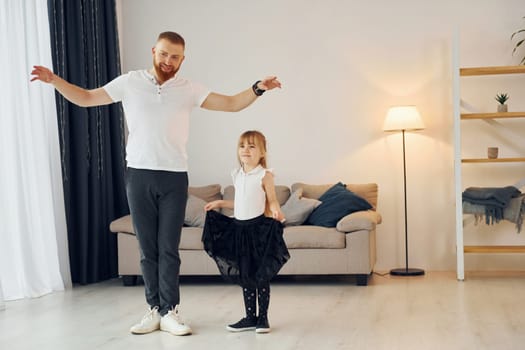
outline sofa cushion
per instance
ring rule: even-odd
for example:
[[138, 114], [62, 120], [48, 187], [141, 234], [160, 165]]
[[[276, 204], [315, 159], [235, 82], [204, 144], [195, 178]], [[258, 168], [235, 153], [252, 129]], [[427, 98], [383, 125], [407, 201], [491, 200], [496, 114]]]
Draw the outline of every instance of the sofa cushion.
[[[377, 204], [378, 188], [377, 184], [373, 183], [369, 183], [365, 184], [347, 184], [346, 188], [351, 191], [363, 198], [372, 205], [374, 210], [377, 208]], [[291, 186], [292, 192], [299, 188], [303, 188], [303, 196], [309, 198], [319, 199], [326, 191], [335, 184], [330, 184], [314, 185], [302, 183], [296, 183]]]
[[[281, 206], [283, 206], [290, 196], [290, 190], [287, 186], [281, 185], [276, 185], [275, 188], [276, 196], [278, 201]], [[224, 188], [223, 200], [227, 200], [234, 201], [235, 190], [233, 185], [229, 185]], [[233, 210], [226, 208], [222, 208], [222, 214], [229, 216], [233, 216]]]
[[[204, 227], [205, 217], [204, 205], [206, 202], [196, 196], [190, 194], [187, 201], [184, 222], [185, 225], [199, 227]], [[131, 215], [127, 215], [110, 222], [110, 231], [114, 232], [118, 232], [135, 234], [135, 233], [131, 217]]]
[[110, 231], [115, 233], [119, 232], [124, 233], [130, 233], [134, 234], [135, 233], [130, 215], [126, 215], [115, 220], [110, 223]]
[[315, 226], [303, 226], [295, 226], [285, 227], [283, 235], [286, 244], [289, 249], [301, 249], [324, 248], [328, 249], [332, 248], [340, 249], [344, 249], [346, 245], [345, 234], [336, 230], [335, 228], [331, 228]]
[[222, 199], [221, 190], [221, 185], [217, 184], [211, 184], [213, 185], [201, 186], [190, 186], [188, 189], [188, 194], [198, 197], [206, 202], [210, 202], [210, 201]]
[[[202, 228], [198, 227], [183, 227], [181, 234], [181, 239], [179, 249], [186, 250], [203, 250], [204, 248], [201, 240], [202, 236]], [[132, 225], [131, 216], [127, 215], [118, 219], [114, 221], [110, 224], [110, 230], [113, 232], [126, 233], [130, 234], [135, 235], [135, 233]]]
[[276, 185], [275, 188], [276, 195], [278, 202], [280, 206], [284, 205], [289, 198], [290, 196], [290, 188], [286, 186], [282, 185]]
[[369, 231], [375, 228], [376, 225], [381, 223], [381, 218], [380, 214], [375, 211], [371, 210], [365, 211], [360, 211], [349, 214], [339, 220], [336, 226], [336, 230], [343, 232], [352, 232], [362, 230], [367, 230]]
[[228, 186], [224, 187], [223, 198], [225, 200], [229, 200], [233, 201], [234, 199], [235, 190], [233, 185], [226, 185]]
[[201, 240], [202, 236], [202, 228], [196, 227], [183, 227], [181, 235], [181, 239], [179, 249], [184, 250], [204, 250], [203, 244]]
[[312, 225], [330, 227], [335, 227], [338, 221], [344, 216], [356, 211], [372, 209], [372, 207], [366, 200], [346, 189], [346, 186], [339, 182], [326, 191], [319, 199], [322, 203], [315, 209], [307, 219], [306, 223]]
[[204, 208], [206, 202], [202, 199], [190, 194], [187, 201], [184, 222], [185, 225], [193, 227], [204, 227], [205, 218], [206, 214]]
[[[229, 185], [224, 188], [223, 199], [226, 200], [230, 201], [234, 201], [234, 187], [233, 185]], [[233, 209], [226, 208], [222, 208], [221, 210], [222, 214], [227, 216], [232, 217], [234, 212]]]
[[294, 226], [303, 224], [314, 209], [321, 204], [321, 201], [315, 199], [302, 197], [302, 190], [300, 187], [298, 190], [294, 191], [286, 202], [281, 208], [281, 209], [286, 220], [285, 223], [286, 226]]

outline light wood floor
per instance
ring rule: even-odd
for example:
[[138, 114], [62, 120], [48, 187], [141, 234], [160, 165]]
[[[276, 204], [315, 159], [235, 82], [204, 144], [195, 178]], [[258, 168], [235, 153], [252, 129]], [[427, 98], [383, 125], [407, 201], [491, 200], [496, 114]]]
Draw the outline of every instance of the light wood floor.
[[426, 276], [409, 278], [373, 275], [368, 287], [358, 287], [346, 278], [314, 278], [280, 279], [272, 284], [270, 312], [270, 322], [273, 329], [271, 334], [257, 334], [250, 332], [232, 334], [224, 329], [225, 325], [237, 320], [243, 313], [242, 299], [240, 289], [217, 280], [182, 279], [182, 317], [193, 327], [194, 335], [179, 337], [162, 332], [139, 336], [130, 334], [128, 328], [141, 318], [145, 310], [143, 286], [123, 287], [118, 279], [92, 285], [76, 287], [65, 292], [56, 293], [39, 298], [7, 302], [6, 309], [0, 312], [0, 350], [30, 349], [110, 349], [114, 350], [153, 349], [302, 349], [404, 349], [525, 349], [525, 273], [502, 274], [492, 273], [467, 274], [466, 282], [458, 282], [453, 272], [427, 273]]

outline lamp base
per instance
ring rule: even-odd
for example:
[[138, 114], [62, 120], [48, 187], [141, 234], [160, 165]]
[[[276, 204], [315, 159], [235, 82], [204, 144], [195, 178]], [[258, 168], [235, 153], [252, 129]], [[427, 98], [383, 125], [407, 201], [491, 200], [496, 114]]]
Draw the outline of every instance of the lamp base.
[[421, 269], [415, 268], [395, 268], [397, 269], [393, 269], [390, 271], [390, 275], [399, 276], [417, 276], [424, 275], [425, 271]]

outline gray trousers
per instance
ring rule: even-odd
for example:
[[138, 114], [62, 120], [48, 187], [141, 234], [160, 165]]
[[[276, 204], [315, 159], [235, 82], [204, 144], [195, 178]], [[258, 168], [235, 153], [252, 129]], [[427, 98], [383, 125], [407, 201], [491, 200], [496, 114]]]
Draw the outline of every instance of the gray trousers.
[[180, 302], [179, 283], [180, 260], [179, 253], [179, 246], [182, 227], [184, 222], [185, 210], [188, 193], [188, 177], [186, 172], [176, 172], [129, 168], [126, 174], [126, 189], [132, 220], [140, 248], [141, 258], [141, 268], [145, 285], [145, 294], [147, 303], [152, 307], [158, 306], [161, 315], [165, 315], [172, 308]]

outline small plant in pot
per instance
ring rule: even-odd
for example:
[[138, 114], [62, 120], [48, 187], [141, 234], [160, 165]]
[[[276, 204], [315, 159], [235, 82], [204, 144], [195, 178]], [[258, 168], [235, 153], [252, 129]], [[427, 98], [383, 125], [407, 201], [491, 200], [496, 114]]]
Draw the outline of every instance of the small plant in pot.
[[499, 103], [497, 110], [499, 112], [507, 112], [508, 110], [507, 105], [505, 104], [506, 102], [509, 98], [508, 94], [504, 93], [500, 93], [496, 95], [495, 98]]

